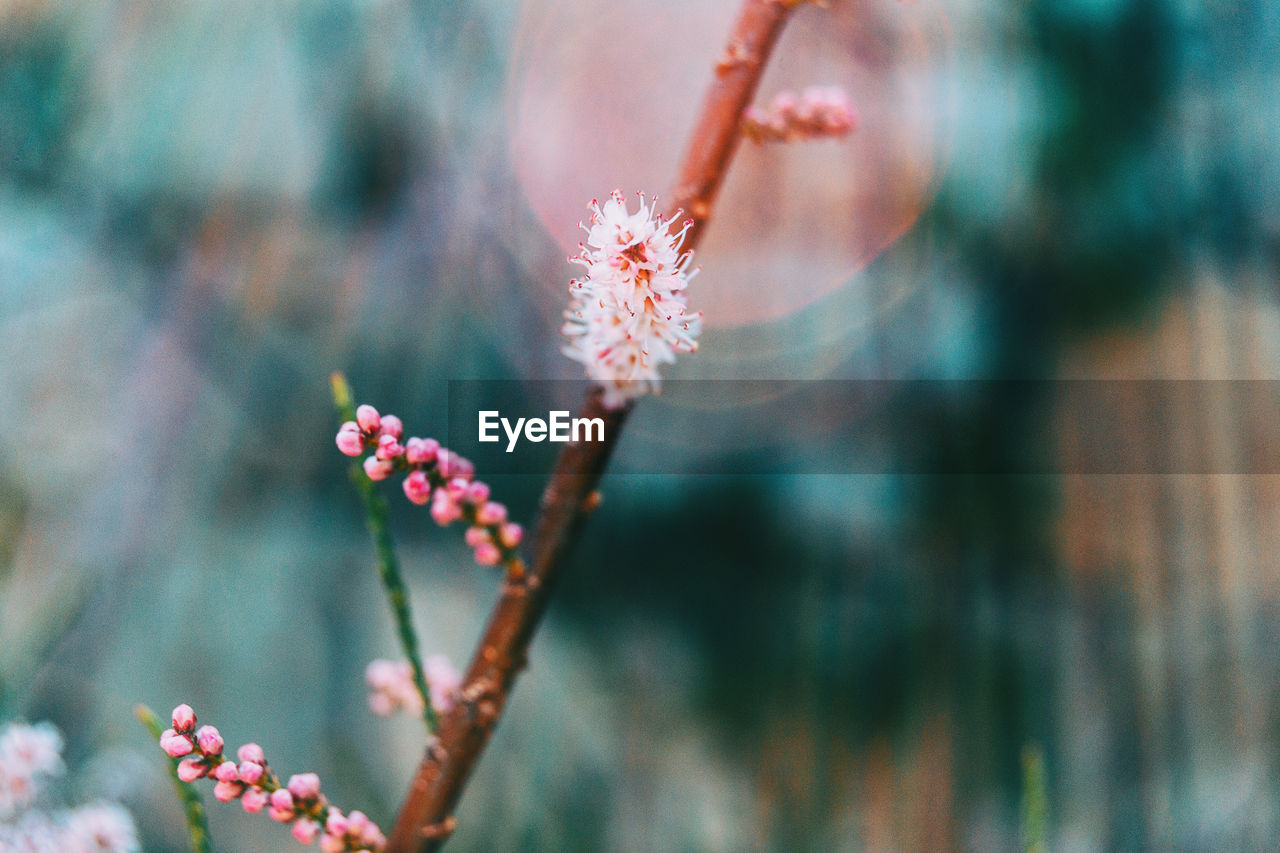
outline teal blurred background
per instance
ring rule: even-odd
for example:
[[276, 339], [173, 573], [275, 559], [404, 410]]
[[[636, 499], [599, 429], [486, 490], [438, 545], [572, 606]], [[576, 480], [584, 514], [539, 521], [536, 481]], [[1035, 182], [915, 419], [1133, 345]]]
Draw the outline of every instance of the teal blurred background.
[[[184, 700], [234, 744], [257, 739], [280, 772], [318, 771], [332, 800], [389, 825], [421, 751], [418, 723], [374, 718], [365, 707], [363, 665], [397, 653], [359, 509], [334, 444], [328, 373], [345, 370], [361, 399], [402, 416], [411, 434], [443, 434], [448, 379], [575, 377], [556, 340], [567, 278], [555, 187], [589, 173], [597, 195], [670, 176], [687, 126], [721, 41], [687, 33], [722, 33], [737, 4], [376, 0], [0, 1], [0, 718], [49, 719], [62, 728], [79, 788], [118, 797], [136, 814], [148, 851], [181, 851], [185, 833], [158, 755], [131, 714], [136, 701], [163, 711]], [[1041, 835], [1053, 849], [1263, 849], [1280, 833], [1280, 480], [1273, 476], [750, 476], [752, 447], [700, 431], [688, 412], [644, 400], [618, 453], [725, 457], [742, 476], [613, 476], [587, 529], [501, 725], [460, 810], [453, 850], [715, 850], [1012, 849]], [[848, 147], [742, 152], [703, 258], [689, 298], [714, 327], [673, 376], [771, 378], [1280, 379], [1280, 7], [1262, 0], [1077, 0], [936, 3], [834, 2], [797, 13], [823, 81], [846, 84], [863, 121]], [[425, 649], [465, 662], [498, 580], [388, 487]], [[936, 445], [940, 470], [998, 464], [1014, 448], [981, 441], [992, 412], [1026, 418], [1028, 442], [1055, 428], [1052, 386], [1046, 399], [992, 397], [965, 418], [923, 424], [903, 441]], [[220, 851], [286, 851], [297, 845], [271, 821], [211, 802], [212, 833]], [[1239, 412], [1206, 410], [1175, 437], [1232, 469]], [[745, 423], [761, 453], [829, 453], [795, 422]], [[493, 482], [518, 519], [533, 519], [540, 478], [511, 476]], [[762, 97], [807, 73], [805, 43], [784, 42]], [[1043, 756], [1044, 789], [1026, 783], [1024, 755]], [[1049, 454], [1086, 454], [1061, 427]], [[628, 41], [600, 34], [621, 17], [635, 24]], [[577, 73], [551, 61], [563, 53], [585, 57]]]

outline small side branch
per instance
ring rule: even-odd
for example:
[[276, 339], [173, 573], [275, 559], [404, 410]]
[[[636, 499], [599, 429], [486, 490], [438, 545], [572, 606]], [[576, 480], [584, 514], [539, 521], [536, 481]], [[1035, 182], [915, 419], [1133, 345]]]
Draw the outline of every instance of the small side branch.
[[[423, 699], [423, 718], [429, 734], [433, 734], [439, 726], [438, 716], [432, 705], [406, 588], [400, 571], [394, 543], [390, 531], [387, 501], [378, 492], [374, 483], [365, 476], [359, 465], [352, 464], [349, 471], [350, 478], [360, 497], [366, 516], [366, 522], [375, 546], [376, 565], [397, 630], [397, 636], [412, 670], [413, 683]], [[355, 411], [352, 396], [347, 381], [341, 373], [336, 372], [331, 375], [331, 386], [334, 402], [342, 420], [355, 420]]]
[[669, 213], [679, 209], [695, 222], [685, 246], [691, 249], [701, 238], [717, 193], [741, 138], [739, 130], [742, 115], [753, 98], [767, 62], [787, 20], [798, 3], [773, 0], [747, 0], [716, 66], [716, 74], [706, 95], [678, 174], [674, 196]]
[[[214, 853], [205, 809], [199, 793], [189, 785], [182, 782], [178, 775], [179, 759], [169, 758], [169, 771], [185, 816], [193, 853]], [[158, 740], [162, 737], [164, 726], [156, 715], [149, 707], [140, 704], [135, 707], [135, 716], [148, 730], [153, 738]]]

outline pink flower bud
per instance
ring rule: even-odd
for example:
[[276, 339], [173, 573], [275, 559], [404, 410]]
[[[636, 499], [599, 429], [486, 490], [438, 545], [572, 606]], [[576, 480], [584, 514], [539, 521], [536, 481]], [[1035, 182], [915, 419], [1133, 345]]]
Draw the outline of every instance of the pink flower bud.
[[431, 501], [432, 487], [425, 472], [418, 470], [410, 473], [403, 482], [402, 486], [406, 496], [413, 504], [424, 505]]
[[466, 500], [471, 503], [478, 506], [484, 504], [488, 499], [490, 495], [490, 489], [488, 485], [480, 481], [474, 481], [469, 484], [466, 491]]
[[191, 753], [195, 747], [188, 736], [169, 732], [165, 732], [167, 736], [162, 736], [160, 745], [164, 752], [173, 758], [180, 758]]
[[345, 853], [349, 849], [344, 836], [326, 833], [322, 838], [320, 842], [319, 849], [324, 853]]
[[260, 788], [254, 787], [250, 787], [243, 795], [241, 799], [242, 805], [245, 811], [251, 813], [259, 813], [269, 800], [269, 794]]
[[334, 807], [330, 807], [327, 816], [325, 824], [325, 832], [331, 835], [340, 837], [346, 835], [348, 831], [348, 819], [342, 814], [340, 810]]
[[501, 554], [497, 546], [490, 542], [484, 542], [475, 548], [474, 556], [477, 563], [482, 566], [495, 566], [500, 562]]
[[469, 482], [474, 472], [474, 467], [470, 461], [452, 451], [441, 449], [437, 455], [438, 469], [443, 477], [459, 478]]
[[454, 477], [448, 481], [445, 488], [451, 500], [456, 501], [462, 501], [468, 492], [468, 482], [462, 478]]
[[245, 791], [245, 786], [239, 782], [218, 781], [215, 785], [214, 790], [214, 797], [221, 802], [229, 802], [239, 797]]
[[365, 472], [369, 479], [375, 481], [380, 481], [385, 479], [389, 476], [393, 469], [393, 463], [389, 461], [380, 460], [375, 457], [370, 457], [364, 460], [363, 467]]
[[239, 778], [246, 783], [255, 785], [260, 782], [265, 773], [263, 765], [253, 761], [242, 761], [239, 766], [238, 771]]
[[184, 703], [179, 705], [173, 709], [172, 715], [173, 729], [179, 733], [186, 733], [193, 730], [196, 722], [196, 716], [192, 708], [188, 705]]
[[349, 421], [342, 425], [336, 436], [336, 444], [340, 451], [345, 455], [354, 457], [362, 454], [365, 448], [364, 438], [355, 422]]
[[435, 460], [439, 446], [439, 442], [433, 439], [425, 439], [415, 437], [408, 439], [406, 446], [406, 461], [412, 465], [425, 465]]
[[470, 480], [474, 475], [474, 465], [469, 459], [454, 454], [454, 458], [451, 461], [451, 476], [461, 477], [466, 480]]
[[507, 516], [507, 512], [506, 508], [503, 504], [490, 501], [479, 507], [476, 512], [476, 522], [481, 525], [490, 526], [500, 524], [506, 520]]
[[379, 437], [377, 448], [375, 452], [376, 458], [380, 460], [393, 460], [403, 454], [405, 448], [392, 436], [383, 434]]
[[237, 767], [234, 762], [229, 761], [225, 761], [216, 768], [213, 775], [218, 781], [225, 782], [236, 782], [241, 781]]
[[486, 528], [476, 526], [472, 526], [467, 529], [464, 535], [467, 546], [474, 548], [485, 542], [491, 542], [490, 534]]
[[320, 794], [320, 779], [316, 773], [303, 773], [292, 775], [286, 787], [295, 799], [304, 801], [314, 799]]
[[432, 505], [430, 511], [433, 519], [441, 526], [446, 526], [462, 517], [461, 508], [450, 498], [445, 490], [439, 488], [434, 494]]
[[292, 833], [296, 840], [305, 845], [311, 844], [319, 833], [320, 826], [316, 821], [309, 819], [299, 819], [292, 825]]
[[243, 762], [253, 762], [264, 766], [266, 762], [264, 753], [260, 745], [251, 742], [240, 747], [237, 752], [238, 759]]
[[180, 780], [188, 783], [196, 781], [206, 775], [207, 771], [207, 766], [199, 759], [185, 759], [180, 762], [177, 768], [177, 774]]
[[[287, 809], [275, 803], [276, 797], [274, 796], [284, 790], [284, 794], [288, 794], [287, 790], [281, 789], [271, 791], [271, 797], [268, 801], [269, 805], [268, 811], [266, 811], [273, 821], [277, 821], [281, 824], [286, 824], [298, 816], [293, 811], [292, 804]], [[288, 802], [293, 803], [292, 797]]]
[[365, 827], [360, 836], [360, 842], [363, 850], [383, 849], [388, 841], [385, 836], [376, 825], [370, 822]]
[[391, 413], [382, 417], [379, 432], [381, 436], [389, 436], [397, 440], [403, 435], [403, 425], [400, 419]]
[[502, 545], [509, 549], [513, 549], [519, 545], [523, 537], [523, 528], [518, 523], [510, 522], [506, 522], [501, 525], [499, 531], [499, 539]]
[[363, 812], [356, 810], [350, 813], [347, 818], [348, 824], [348, 834], [355, 837], [361, 836], [366, 830], [372, 824]]
[[381, 425], [381, 419], [376, 408], [367, 404], [359, 406], [356, 411], [356, 420], [360, 429], [370, 434], [377, 433]]
[[208, 756], [221, 754], [225, 743], [218, 730], [214, 726], [205, 725], [196, 734], [196, 741], [202, 753]]

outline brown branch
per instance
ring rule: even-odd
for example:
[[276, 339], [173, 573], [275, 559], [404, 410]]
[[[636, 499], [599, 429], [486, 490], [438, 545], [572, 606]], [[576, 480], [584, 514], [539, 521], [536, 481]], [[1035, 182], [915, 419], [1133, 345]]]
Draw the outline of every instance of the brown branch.
[[706, 96], [677, 178], [671, 207], [684, 210], [695, 222], [685, 246], [692, 247], [700, 240], [710, 215], [711, 207], [741, 138], [739, 127], [743, 113], [753, 97], [769, 57], [787, 19], [797, 4], [794, 0], [747, 0], [731, 33], [726, 47], [716, 65], [716, 75]]
[[[497, 722], [518, 672], [523, 668], [530, 641], [546, 607], [561, 566], [587, 514], [595, 507], [595, 488], [617, 441], [630, 408], [610, 411], [603, 406], [600, 391], [590, 392], [579, 417], [605, 419], [604, 441], [567, 445], [558, 460], [542, 500], [541, 515], [533, 536], [533, 559], [524, 578], [507, 578], [470, 665], [454, 708], [442, 718], [437, 740], [429, 745], [394, 826], [387, 853], [425, 853], [438, 849], [455, 827], [452, 811]], [[746, 0], [706, 97], [683, 162], [668, 214], [682, 208], [695, 223], [684, 246], [692, 249], [704, 231], [716, 193], [739, 142], [741, 115], [753, 96], [770, 53], [796, 1], [792, 0]]]

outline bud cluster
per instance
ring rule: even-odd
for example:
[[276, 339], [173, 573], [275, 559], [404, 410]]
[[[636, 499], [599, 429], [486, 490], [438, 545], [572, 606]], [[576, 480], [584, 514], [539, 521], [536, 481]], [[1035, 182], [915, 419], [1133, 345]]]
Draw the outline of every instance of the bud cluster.
[[137, 853], [140, 849], [132, 816], [117, 803], [100, 800], [69, 809], [53, 806], [50, 790], [66, 769], [62, 757], [63, 740], [57, 729], [47, 723], [30, 724], [15, 722], [0, 728], [0, 851], [19, 853]]
[[172, 727], [162, 733], [159, 743], [165, 753], [180, 760], [177, 773], [182, 781], [190, 783], [207, 776], [215, 780], [214, 797], [226, 803], [238, 799], [247, 813], [256, 813], [265, 809], [272, 819], [291, 826], [293, 837], [302, 844], [310, 844], [319, 838], [323, 853], [382, 853], [386, 844], [384, 834], [362, 812], [354, 811], [346, 815], [328, 803], [321, 790], [319, 777], [313, 773], [294, 774], [284, 785], [270, 768], [261, 747], [253, 742], [237, 749], [237, 761], [224, 756], [224, 740], [216, 728], [208, 725], [196, 729], [196, 717], [190, 706], [182, 703], [173, 710]]
[[[389, 716], [400, 709], [413, 716], [422, 715], [424, 700], [414, 681], [412, 666], [408, 661], [393, 661], [385, 659], [376, 659], [368, 664], [365, 673], [366, 682], [370, 689], [369, 706], [373, 713], [379, 716]], [[453, 708], [455, 694], [462, 682], [462, 676], [445, 655], [437, 654], [425, 659], [424, 675], [433, 709], [440, 714], [444, 714]]]
[[443, 447], [435, 439], [411, 437], [402, 443], [403, 427], [401, 420], [393, 414], [381, 415], [372, 405], [360, 405], [356, 411], [356, 419], [342, 424], [336, 436], [336, 444], [342, 453], [355, 458], [373, 450], [363, 463], [364, 472], [372, 481], [382, 481], [398, 470], [408, 473], [401, 485], [407, 498], [417, 505], [430, 504], [431, 517], [442, 527], [459, 520], [469, 523], [466, 540], [479, 564], [484, 566], [509, 565], [519, 560], [516, 550], [524, 535], [520, 524], [508, 521], [506, 506], [491, 499], [488, 484], [474, 480], [474, 466], [470, 461]]
[[857, 125], [857, 114], [844, 90], [839, 87], [812, 86], [805, 89], [798, 95], [787, 89], [777, 94], [767, 108], [751, 106], [743, 116], [742, 133], [756, 143], [775, 142], [789, 142], [801, 139], [840, 138], [849, 134]]

